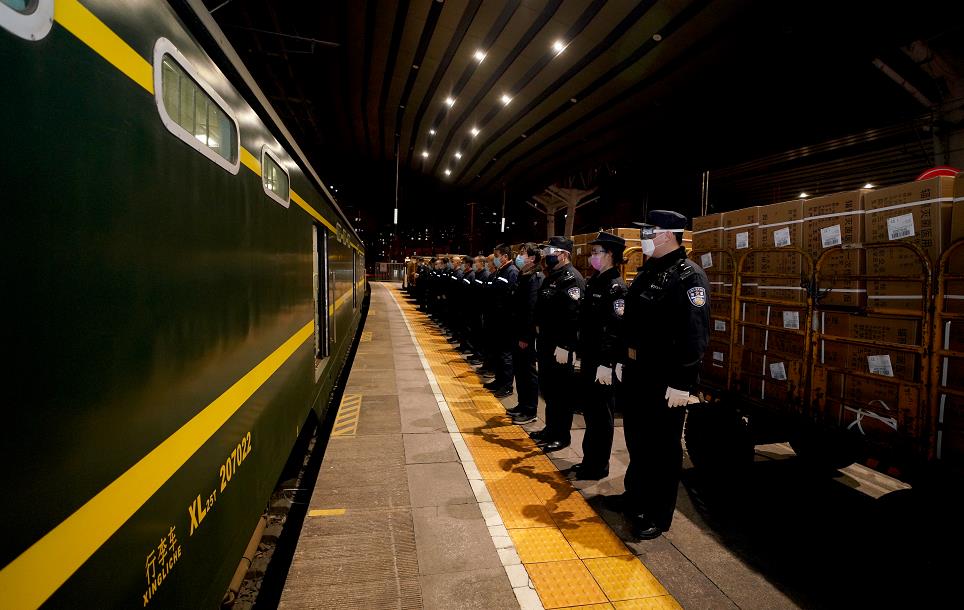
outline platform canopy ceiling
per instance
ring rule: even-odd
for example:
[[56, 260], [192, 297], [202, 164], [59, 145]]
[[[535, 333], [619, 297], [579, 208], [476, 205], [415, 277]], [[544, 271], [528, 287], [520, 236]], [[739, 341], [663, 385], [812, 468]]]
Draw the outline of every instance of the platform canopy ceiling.
[[437, 181], [440, 186], [469, 194], [497, 190], [508, 184], [536, 188], [594, 163], [629, 156], [665, 163], [718, 164], [834, 136], [925, 111], [921, 103], [872, 63], [881, 57], [899, 67], [925, 96], [940, 97], [932, 82], [898, 49], [914, 40], [961, 30], [922, 3], [790, 2], [751, 0], [335, 0], [315, 1], [204, 0], [315, 165], [364, 169], [393, 163], [397, 144], [401, 171]]

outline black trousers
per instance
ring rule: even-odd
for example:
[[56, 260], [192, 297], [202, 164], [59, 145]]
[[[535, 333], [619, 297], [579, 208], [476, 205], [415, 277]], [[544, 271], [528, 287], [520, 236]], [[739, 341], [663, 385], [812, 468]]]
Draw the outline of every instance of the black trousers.
[[494, 384], [498, 387], [511, 386], [513, 379], [513, 353], [512, 346], [513, 340], [510, 334], [503, 327], [499, 327], [497, 332], [493, 338], [493, 361], [495, 376]]
[[629, 509], [637, 514], [643, 514], [664, 532], [669, 529], [673, 518], [682, 465], [682, 453], [681, 438], [686, 408], [668, 408], [665, 398], [666, 384], [653, 379], [641, 378], [647, 373], [627, 368], [624, 379], [628, 385], [623, 408], [623, 421], [625, 437], [630, 459], [624, 483]]
[[614, 419], [613, 414], [617, 381], [612, 385], [603, 385], [596, 382], [596, 370], [600, 363], [591, 358], [583, 357], [580, 379], [582, 405], [586, 428], [582, 446], [583, 452], [582, 467], [592, 471], [608, 471], [614, 435]]
[[573, 416], [573, 395], [574, 377], [571, 364], [561, 365], [555, 361], [553, 352], [554, 346], [546, 350], [540, 350], [538, 355], [539, 377], [539, 384], [546, 407], [546, 438], [567, 443], [571, 442], [571, 431]]
[[537, 368], [537, 358], [534, 344], [530, 343], [526, 349], [521, 349], [516, 341], [514, 345], [513, 358], [513, 365], [519, 409], [528, 414], [535, 414], [537, 410], [539, 388], [538, 384], [539, 380]]

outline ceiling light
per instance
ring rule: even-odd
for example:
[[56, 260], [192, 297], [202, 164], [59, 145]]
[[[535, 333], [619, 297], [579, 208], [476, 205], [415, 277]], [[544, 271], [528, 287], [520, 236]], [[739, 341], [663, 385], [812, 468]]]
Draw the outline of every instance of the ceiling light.
[[477, 136], [479, 133], [479, 129], [476, 127], [472, 127], [474, 128], [471, 128], [470, 132], [473, 137]]
[[474, 57], [477, 61], [481, 63], [484, 59], [486, 57], [486, 53], [480, 49], [481, 50], [477, 50], [474, 54]]
[[446, 169], [444, 172], [446, 176], [447, 176], [451, 175], [451, 171], [450, 169]]
[[809, 197], [808, 193], [804, 192], [801, 192], [797, 198], [804, 199]]
[[428, 158], [429, 154], [430, 153], [426, 150], [424, 150], [423, 152], [422, 150], [421, 156], [424, 158]]
[[656, 33], [657, 34], [654, 34], [652, 38], [655, 42], [659, 42], [662, 40], [662, 36], [660, 34]]
[[457, 151], [454, 153], [454, 157], [457, 159], [461, 159], [462, 157], [462, 153]]
[[564, 42], [560, 40], [556, 40], [553, 44], [552, 47], [554, 51], [558, 54], [562, 52], [565, 48], [566, 46]]
[[450, 107], [454, 106], [455, 100], [455, 99], [451, 97], [447, 97], [444, 101], [445, 104]]
[[501, 101], [504, 105], [508, 105], [511, 101], [511, 97], [507, 94], [503, 94], [501, 97]]
[[429, 131], [429, 135], [433, 136], [437, 133], [435, 129], [430, 129]]
[[869, 189], [875, 188], [875, 187], [872, 183], [868, 182], [862, 188]]

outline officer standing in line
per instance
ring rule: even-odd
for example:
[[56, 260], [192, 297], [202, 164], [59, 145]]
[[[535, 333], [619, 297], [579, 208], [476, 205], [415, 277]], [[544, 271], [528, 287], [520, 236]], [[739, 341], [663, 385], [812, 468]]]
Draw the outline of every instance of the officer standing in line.
[[627, 289], [621, 277], [618, 265], [622, 263], [625, 240], [618, 236], [601, 231], [591, 243], [591, 265], [597, 272], [587, 280], [585, 299], [582, 304], [579, 328], [579, 354], [581, 358], [580, 387], [586, 428], [583, 443], [583, 461], [570, 471], [570, 477], [581, 480], [598, 480], [608, 476], [614, 429], [613, 415], [616, 385], [621, 374], [621, 362], [625, 360], [625, 346], [623, 340], [623, 319]]
[[574, 364], [580, 303], [585, 291], [585, 282], [582, 276], [571, 264], [570, 258], [573, 247], [572, 241], [562, 236], [552, 236], [542, 250], [543, 258], [546, 264], [547, 276], [543, 282], [536, 303], [537, 349], [540, 388], [546, 404], [546, 427], [530, 435], [544, 451], [555, 451], [568, 447], [571, 441], [570, 431], [573, 415]]
[[470, 364], [477, 366], [482, 365], [484, 356], [482, 334], [482, 319], [485, 294], [484, 289], [488, 278], [485, 257], [476, 255], [474, 262], [474, 277], [470, 292], [470, 299], [468, 307], [470, 319], [469, 324], [470, 328], [469, 333], [472, 352], [468, 360]]
[[704, 270], [688, 258], [681, 239], [688, 218], [674, 211], [652, 210], [645, 223], [640, 223], [643, 253], [648, 257], [633, 281], [626, 296], [624, 320], [628, 343], [625, 376], [627, 404], [624, 409], [624, 430], [630, 461], [625, 478], [622, 508], [630, 518], [634, 533], [639, 539], [653, 539], [670, 528], [675, 507], [682, 462], [681, 438], [686, 406], [699, 383], [699, 371], [709, 337], [709, 284]]
[[497, 270], [492, 285], [492, 302], [490, 308], [497, 322], [491, 326], [491, 335], [493, 342], [493, 359], [495, 378], [491, 381], [484, 384], [485, 388], [491, 390], [499, 399], [511, 395], [513, 384], [512, 348], [513, 336], [511, 319], [513, 302], [513, 295], [517, 285], [519, 271], [514, 262], [513, 256], [510, 248], [504, 244], [500, 244], [493, 250], [493, 263]]
[[499, 322], [493, 312], [492, 306], [493, 286], [496, 276], [497, 269], [493, 261], [493, 255], [489, 254], [484, 261], [488, 274], [484, 283], [482, 307], [482, 347], [484, 364], [477, 372], [482, 376], [488, 378], [495, 378], [495, 369], [492, 333]]
[[458, 288], [458, 302], [457, 313], [455, 317], [456, 325], [456, 333], [459, 343], [457, 350], [463, 353], [468, 353], [472, 351], [469, 333], [470, 327], [471, 293], [475, 275], [473, 262], [471, 257], [466, 256], [460, 258], [460, 284]]
[[519, 270], [518, 283], [512, 308], [513, 322], [513, 353], [512, 357], [518, 403], [515, 407], [508, 410], [514, 424], [520, 425], [534, 421], [536, 417], [539, 391], [538, 383], [537, 360], [535, 345], [535, 306], [544, 276], [540, 271], [541, 249], [534, 243], [528, 242], [520, 248], [515, 259], [515, 264]]

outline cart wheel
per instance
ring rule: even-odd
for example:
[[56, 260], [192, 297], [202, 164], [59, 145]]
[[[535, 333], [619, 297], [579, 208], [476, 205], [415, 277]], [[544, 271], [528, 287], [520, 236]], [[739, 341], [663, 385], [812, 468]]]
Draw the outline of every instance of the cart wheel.
[[754, 447], [748, 424], [737, 410], [723, 403], [709, 403], [690, 408], [687, 416], [684, 434], [687, 451], [694, 466], [698, 469], [720, 474], [733, 473], [741, 473], [753, 462]]

